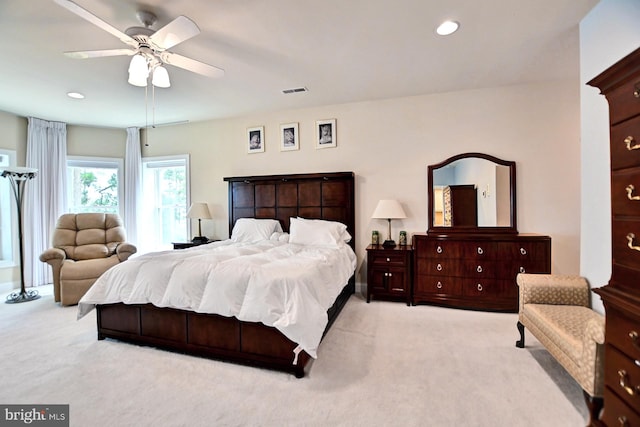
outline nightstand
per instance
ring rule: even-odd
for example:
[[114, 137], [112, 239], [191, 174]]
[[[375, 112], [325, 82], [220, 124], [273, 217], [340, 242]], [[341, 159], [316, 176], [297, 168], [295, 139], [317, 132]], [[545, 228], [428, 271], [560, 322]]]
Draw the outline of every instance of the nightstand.
[[381, 245], [368, 245], [367, 250], [367, 303], [370, 302], [371, 296], [382, 299], [399, 300], [406, 300], [408, 306], [411, 303], [412, 263], [412, 246], [408, 245], [385, 247]]
[[192, 247], [210, 243], [215, 241], [217, 240], [209, 240], [205, 242], [172, 242], [174, 250], [179, 249], [183, 249], [190, 248]]

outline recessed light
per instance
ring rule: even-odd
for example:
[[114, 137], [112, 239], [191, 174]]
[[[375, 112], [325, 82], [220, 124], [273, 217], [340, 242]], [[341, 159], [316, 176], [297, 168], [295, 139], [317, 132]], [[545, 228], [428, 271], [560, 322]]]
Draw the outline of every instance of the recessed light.
[[437, 27], [436, 32], [438, 34], [444, 36], [449, 35], [453, 33], [458, 30], [459, 26], [459, 22], [453, 21], [447, 20], [449, 21], [445, 21]]
[[68, 92], [67, 95], [68, 96], [71, 98], [78, 99], [83, 99], [86, 97], [82, 94], [77, 92]]

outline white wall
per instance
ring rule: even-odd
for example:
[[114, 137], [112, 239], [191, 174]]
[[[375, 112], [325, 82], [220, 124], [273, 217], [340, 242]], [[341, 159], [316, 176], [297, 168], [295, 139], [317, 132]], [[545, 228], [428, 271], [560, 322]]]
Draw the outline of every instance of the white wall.
[[[148, 136], [149, 147], [143, 147], [143, 156], [191, 153], [191, 201], [208, 201], [217, 220], [203, 222], [203, 235], [220, 238], [228, 236], [227, 209], [227, 186], [222, 177], [244, 175], [341, 171], [354, 171], [356, 176], [357, 251], [361, 265], [373, 228], [385, 232], [385, 222], [369, 218], [380, 198], [397, 198], [403, 205], [409, 218], [392, 222], [394, 239], [401, 228], [409, 233], [426, 231], [426, 166], [463, 152], [482, 152], [517, 162], [518, 227], [520, 231], [548, 234], [553, 238], [553, 272], [577, 275], [579, 264], [579, 192], [579, 120], [578, 61], [576, 53], [576, 80], [496, 88], [339, 105], [280, 112], [233, 119], [203, 122], [153, 129]], [[337, 118], [338, 148], [316, 150], [312, 138], [315, 120]], [[279, 124], [299, 122], [301, 150], [292, 152], [280, 152], [277, 147]], [[265, 153], [246, 154], [246, 127], [265, 125]]]
[[[581, 162], [583, 166], [581, 173], [582, 198], [581, 207], [582, 215], [580, 253], [580, 273], [588, 279], [592, 287], [599, 287], [607, 283], [611, 274], [611, 219], [609, 161], [609, 127], [608, 104], [604, 96], [599, 94], [599, 90], [586, 85], [588, 81], [640, 46], [640, 0], [603, 0], [581, 21], [580, 28], [581, 136]], [[594, 295], [594, 308], [601, 312], [605, 312], [600, 298]]]

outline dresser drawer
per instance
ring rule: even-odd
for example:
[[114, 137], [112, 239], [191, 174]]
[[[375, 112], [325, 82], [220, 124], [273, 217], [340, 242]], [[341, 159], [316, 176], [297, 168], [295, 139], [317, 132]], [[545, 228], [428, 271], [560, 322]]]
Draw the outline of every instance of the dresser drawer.
[[608, 388], [605, 388], [604, 394], [605, 408], [602, 420], [606, 426], [633, 427], [640, 427], [640, 415], [632, 409], [612, 391]]
[[457, 296], [462, 295], [462, 283], [461, 279], [453, 277], [448, 277], [425, 275], [419, 275], [414, 283], [414, 292], [420, 294], [442, 295]]
[[518, 241], [514, 242], [498, 242], [498, 259], [515, 260], [544, 259], [547, 257], [547, 242], [541, 241], [540, 242], [534, 241]]
[[416, 265], [416, 273], [420, 274], [442, 276], [461, 276], [462, 274], [461, 263], [455, 259], [436, 259], [418, 258]]
[[[623, 168], [633, 167], [640, 164], [640, 116], [634, 118], [611, 127], [611, 138], [610, 142], [611, 158], [611, 166], [612, 170], [617, 170]], [[640, 114], [640, 109], [637, 113]]]
[[640, 113], [640, 97], [636, 96], [637, 87], [640, 87], [640, 78], [634, 78], [636, 79], [631, 79], [626, 83], [608, 93], [606, 96], [609, 103], [610, 119], [610, 124], [616, 124], [637, 114]]
[[619, 215], [633, 215], [640, 216], [640, 168], [634, 168], [612, 173], [611, 181], [612, 211], [614, 216]]
[[404, 267], [406, 264], [406, 258], [405, 253], [399, 252], [395, 252], [391, 251], [385, 252], [376, 251], [376, 252], [369, 254], [369, 259], [373, 266], [393, 266]]
[[606, 362], [605, 371], [605, 386], [611, 389], [629, 405], [634, 408], [640, 408], [640, 367], [634, 363], [634, 360], [629, 358], [617, 350], [612, 345], [607, 345], [605, 349], [605, 358]]
[[493, 242], [480, 241], [476, 242], [460, 242], [460, 254], [462, 258], [467, 259], [495, 259], [497, 256], [497, 245]]
[[497, 268], [496, 261], [488, 261], [481, 259], [479, 260], [466, 260], [461, 262], [462, 268], [462, 276], [465, 277], [471, 278], [474, 280], [484, 278], [496, 278], [496, 270]]
[[493, 279], [482, 279], [478, 280], [466, 279], [462, 282], [463, 295], [475, 298], [515, 298], [514, 305], [517, 305], [517, 299], [518, 291], [517, 286], [514, 281], [499, 280]]
[[458, 241], [446, 241], [416, 238], [414, 240], [417, 257], [426, 258], [426, 257], [433, 258], [459, 258], [461, 255], [461, 247]]
[[546, 260], [527, 259], [529, 260], [521, 260], [508, 263], [502, 263], [498, 262], [498, 269], [496, 275], [496, 277], [503, 279], [510, 279], [515, 281], [517, 274], [522, 273], [550, 273]]
[[614, 219], [612, 222], [612, 249], [613, 261], [617, 264], [623, 265], [637, 269], [640, 269], [640, 219]]
[[637, 360], [640, 367], [640, 321], [632, 319], [619, 312], [610, 306], [607, 310], [606, 326], [606, 338], [607, 344], [613, 345], [619, 350], [628, 356]]

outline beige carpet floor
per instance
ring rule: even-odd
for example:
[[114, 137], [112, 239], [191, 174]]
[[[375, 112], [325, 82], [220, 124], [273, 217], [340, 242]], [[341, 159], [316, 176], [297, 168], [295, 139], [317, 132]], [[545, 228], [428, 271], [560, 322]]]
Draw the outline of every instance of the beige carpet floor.
[[409, 307], [401, 303], [373, 301], [368, 305], [359, 294], [353, 296], [320, 346], [318, 359], [309, 366], [305, 378], [297, 379], [291, 375], [188, 356], [109, 340], [96, 341], [95, 311], [81, 320], [76, 320], [76, 307], [60, 307], [52, 301], [51, 287], [42, 287], [42, 299], [17, 305], [0, 303], [0, 404], [70, 404], [70, 426], [546, 426], [584, 426], [587, 419], [580, 390], [531, 335], [527, 334], [527, 349], [515, 348], [517, 314], [491, 313], [422, 306]]

